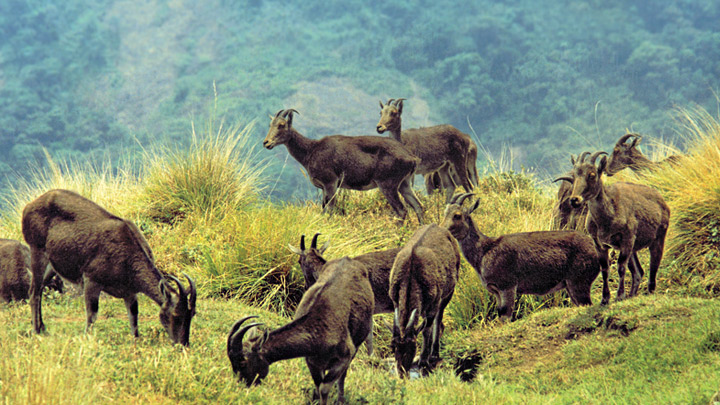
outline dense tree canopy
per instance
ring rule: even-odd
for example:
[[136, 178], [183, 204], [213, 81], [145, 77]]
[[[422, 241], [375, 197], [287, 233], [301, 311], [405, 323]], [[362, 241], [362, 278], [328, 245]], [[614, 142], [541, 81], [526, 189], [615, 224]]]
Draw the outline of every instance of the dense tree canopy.
[[[675, 0], [662, 2], [605, 0], [537, 2], [528, 0], [482, 1], [460, 4], [419, 0], [412, 2], [285, 2], [254, 0], [165, 1], [104, 0], [98, 1], [5, 0], [0, 7], [0, 175], [22, 172], [48, 148], [52, 155], [77, 159], [112, 156], [122, 150], [137, 150], [137, 142], [181, 144], [188, 140], [190, 121], [202, 118], [210, 111], [228, 120], [259, 120], [255, 136], [262, 139], [267, 115], [287, 107], [302, 111], [295, 125], [308, 136], [373, 133], [378, 113], [377, 99], [406, 97], [405, 127], [449, 122], [467, 133], [474, 129], [481, 144], [493, 154], [509, 148], [516, 164], [553, 174], [565, 169], [568, 154], [588, 149], [607, 149], [625, 129], [673, 140], [672, 108], [696, 103], [716, 111], [720, 74], [720, 3], [696, 0]], [[262, 154], [277, 157], [276, 173], [283, 173], [273, 192], [279, 197], [304, 196], [313, 189], [293, 165], [282, 169], [287, 154], [283, 147]]]

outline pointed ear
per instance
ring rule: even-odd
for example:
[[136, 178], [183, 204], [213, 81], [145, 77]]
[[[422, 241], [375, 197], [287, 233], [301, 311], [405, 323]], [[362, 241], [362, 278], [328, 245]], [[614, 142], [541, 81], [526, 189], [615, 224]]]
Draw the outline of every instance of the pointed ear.
[[274, 118], [272, 115], [268, 114], [268, 117], [270, 118], [271, 122]]
[[426, 319], [423, 319], [423, 320], [419, 326], [415, 329], [415, 334], [417, 335], [421, 332], [423, 331], [427, 324]]
[[605, 171], [607, 164], [607, 156], [603, 156], [600, 161], [597, 168], [598, 174], [598, 176], [603, 175], [601, 174]]
[[298, 255], [302, 256], [304, 253], [302, 250], [289, 244], [288, 245], [289, 250]]
[[631, 148], [634, 147], [638, 144], [639, 144], [642, 138], [640, 135], [636, 135], [633, 140], [630, 146]]
[[172, 292], [170, 288], [169, 288], [167, 284], [167, 281], [164, 277], [159, 283], [160, 290], [163, 297], [166, 303], [168, 303], [172, 302]]
[[400, 99], [398, 103], [397, 102], [398, 113], [401, 114], [402, 114], [403, 106], [403, 100], [405, 99]]
[[383, 101], [379, 101], [379, 103], [381, 110], [385, 107], [384, 106], [382, 102]]

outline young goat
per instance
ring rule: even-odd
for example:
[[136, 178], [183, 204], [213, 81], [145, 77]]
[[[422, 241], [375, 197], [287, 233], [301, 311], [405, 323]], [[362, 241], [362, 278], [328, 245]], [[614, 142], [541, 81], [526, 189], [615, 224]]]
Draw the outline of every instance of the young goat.
[[[678, 155], [670, 156], [658, 162], [652, 161], [643, 155], [641, 151], [636, 147], [642, 139], [642, 135], [631, 133], [627, 133], [618, 140], [609, 159], [605, 172], [607, 176], [612, 176], [627, 167], [637, 173], [646, 170], [652, 170], [667, 164], [677, 163], [682, 157]], [[628, 143], [629, 138], [633, 140]]]
[[241, 327], [246, 320], [255, 316], [245, 317], [234, 324], [228, 336], [227, 351], [234, 373], [249, 386], [260, 383], [268, 374], [270, 364], [281, 360], [304, 357], [315, 385], [313, 400], [319, 399], [320, 404], [326, 404], [331, 386], [337, 381], [338, 387], [338, 403], [344, 403], [344, 382], [348, 368], [360, 345], [366, 338], [371, 328], [373, 308], [373, 297], [366, 267], [359, 262], [346, 257], [328, 262], [317, 280], [304, 294], [298, 306], [292, 322], [274, 330], [253, 334], [243, 343], [243, 337], [249, 329], [262, 324], [254, 323]]
[[405, 219], [406, 210], [397, 192], [399, 192], [416, 213], [420, 223], [423, 222], [422, 206], [413, 191], [410, 183], [419, 160], [398, 142], [390, 139], [374, 136], [360, 136], [352, 137], [339, 135], [327, 136], [317, 140], [306, 138], [292, 127], [294, 109], [280, 110], [272, 119], [267, 136], [262, 143], [265, 148], [271, 149], [278, 145], [284, 144], [292, 156], [306, 169], [312, 184], [323, 191], [323, 209], [332, 211], [335, 203], [335, 194], [338, 188], [358, 190], [380, 189], [398, 217]]
[[650, 268], [648, 290], [651, 294], [656, 286], [656, 275], [662, 258], [665, 238], [669, 224], [670, 209], [658, 191], [644, 185], [622, 182], [615, 183], [609, 186], [604, 185], [601, 178], [607, 166], [607, 159], [604, 155], [596, 168], [594, 162], [576, 162], [571, 176], [560, 179], [574, 182], [570, 202], [574, 208], [587, 204], [589, 215], [586, 223], [587, 231], [592, 237], [603, 265], [603, 272], [607, 271], [608, 245], [619, 250], [618, 264], [619, 284], [617, 294], [617, 300], [625, 299], [624, 278], [629, 261], [632, 274], [632, 285], [629, 296], [636, 295], [643, 274], [643, 270], [635, 252], [647, 247], [650, 251]]
[[[385, 105], [380, 101], [381, 117], [376, 127], [377, 132], [381, 134], [389, 130], [392, 138], [402, 143], [416, 156], [421, 159], [415, 173], [423, 175], [437, 172], [440, 178], [440, 184], [445, 188], [447, 201], [451, 199], [455, 189], [455, 182], [451, 173], [453, 168], [457, 183], [469, 191], [478, 183], [476, 165], [477, 147], [468, 135], [449, 125], [441, 125], [424, 128], [411, 129], [402, 131], [401, 117], [404, 99], [391, 100]], [[474, 150], [474, 158], [470, 158], [471, 150]], [[432, 191], [428, 184], [426, 184], [427, 191]]]
[[[480, 232], [472, 219], [471, 214], [479, 206], [479, 200], [467, 210], [462, 207], [463, 201], [473, 194], [463, 194], [455, 197], [446, 208], [444, 219], [442, 223], [459, 242], [465, 258], [475, 269], [482, 283], [497, 298], [499, 318], [506, 321], [512, 316], [516, 294], [544, 295], [566, 288], [574, 305], [591, 305], [590, 288], [602, 267], [591, 238], [580, 232], [572, 230], [528, 232], [501, 235], [497, 237], [488, 237]], [[604, 283], [603, 300], [604, 305], [609, 299], [609, 291], [607, 287], [607, 270], [603, 274]]]
[[[135, 337], [139, 336], [137, 323], [138, 313], [137, 293], [144, 293], [161, 307], [160, 320], [174, 342], [187, 346], [189, 342], [190, 324], [195, 313], [196, 289], [192, 279], [185, 275], [190, 285], [189, 292], [185, 290], [179, 280], [173, 276], [163, 276], [155, 266], [153, 255], [147, 242], [138, 229], [132, 222], [113, 215], [98, 205], [74, 192], [66, 190], [50, 190], [25, 206], [22, 218], [22, 230], [25, 240], [30, 247], [32, 280], [30, 291], [30, 303], [33, 316], [32, 320], [35, 332], [40, 333], [45, 330], [41, 312], [41, 295], [43, 276], [49, 263], [66, 280], [83, 285], [87, 317], [86, 332], [90, 329], [97, 316], [100, 293], [104, 291], [110, 295], [125, 300], [132, 333]], [[171, 285], [170, 280], [176, 284], [177, 290]]]
[[[394, 248], [386, 250], [371, 252], [354, 257], [353, 259], [365, 265], [369, 273], [369, 278], [374, 297], [374, 314], [390, 313], [394, 310], [393, 303], [389, 296], [388, 291], [390, 273], [396, 256], [401, 248]], [[299, 255], [299, 263], [303, 272], [306, 290], [315, 283], [327, 262], [322, 256], [329, 245], [328, 240], [321, 248], [317, 248], [317, 239], [320, 234], [316, 233], [312, 239], [310, 249], [305, 249], [305, 236], [301, 235], [300, 248], [289, 245], [290, 250]], [[373, 333], [372, 328], [365, 342], [369, 355], [373, 354]]]
[[[402, 377], [407, 377], [412, 365], [417, 348], [417, 336], [422, 330], [423, 336], [423, 345], [418, 365], [423, 374], [427, 374], [439, 359], [439, 348], [443, 327], [442, 321], [444, 310], [452, 298], [457, 280], [460, 264], [460, 253], [456, 242], [448, 231], [433, 223], [419, 228], [397, 254], [390, 274], [389, 291], [395, 310], [391, 346], [396, 359], [398, 374]], [[415, 326], [419, 315], [425, 319], [419, 326]]]
[[[29, 298], [29, 291], [31, 278], [30, 267], [30, 249], [17, 240], [5, 239], [0, 239], [0, 299], [6, 302], [10, 302], [14, 300], [24, 300]], [[43, 276], [43, 286], [52, 289], [56, 290], [62, 293], [64, 285], [62, 281], [49, 265]]]

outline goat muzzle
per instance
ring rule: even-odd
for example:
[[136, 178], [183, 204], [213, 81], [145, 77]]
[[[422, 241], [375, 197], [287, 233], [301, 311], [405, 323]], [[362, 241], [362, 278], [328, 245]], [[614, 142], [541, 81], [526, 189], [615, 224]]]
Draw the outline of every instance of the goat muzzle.
[[380, 134], [383, 134], [387, 129], [384, 125], [379, 125], [376, 127], [376, 131]]
[[579, 208], [582, 206], [583, 202], [583, 201], [582, 197], [576, 196], [574, 196], [570, 198], [570, 203], [573, 208]]

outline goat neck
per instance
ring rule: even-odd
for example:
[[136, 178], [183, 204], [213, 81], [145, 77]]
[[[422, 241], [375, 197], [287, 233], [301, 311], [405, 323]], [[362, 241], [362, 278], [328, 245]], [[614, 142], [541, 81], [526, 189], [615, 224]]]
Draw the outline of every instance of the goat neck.
[[310, 156], [318, 141], [304, 136], [293, 128], [288, 128], [288, 138], [286, 144], [289, 153], [302, 165], [306, 167], [310, 160]]
[[472, 218], [468, 218], [468, 222], [469, 226], [466, 235], [462, 240], [458, 240], [459, 243], [464, 256], [469, 263], [478, 263], [481, 261], [486, 249], [482, 248], [486, 243], [492, 239], [479, 231]]
[[302, 317], [294, 321], [270, 332], [267, 339], [259, 350], [261, 355], [270, 363], [292, 358], [312, 356], [317, 353], [314, 342], [312, 331], [305, 327], [304, 321], [307, 317]]
[[594, 221], [600, 223], [611, 223], [616, 216], [616, 211], [614, 206], [606, 191], [606, 187], [600, 182], [599, 192], [596, 195], [586, 200], [588, 209]]

